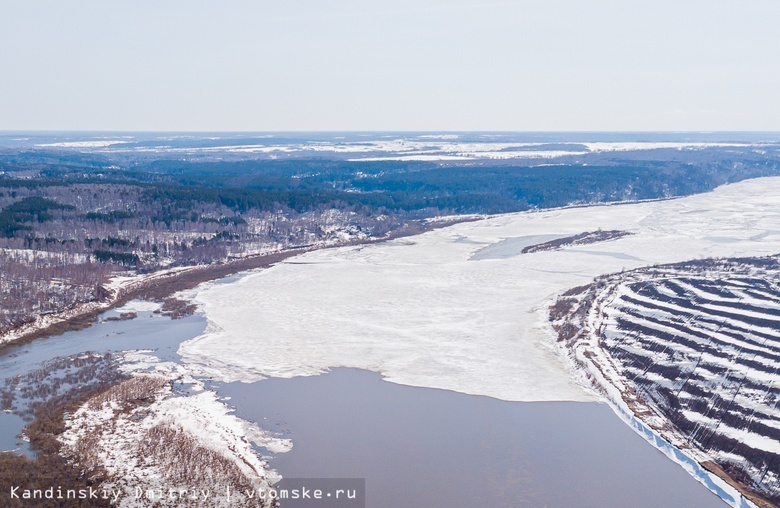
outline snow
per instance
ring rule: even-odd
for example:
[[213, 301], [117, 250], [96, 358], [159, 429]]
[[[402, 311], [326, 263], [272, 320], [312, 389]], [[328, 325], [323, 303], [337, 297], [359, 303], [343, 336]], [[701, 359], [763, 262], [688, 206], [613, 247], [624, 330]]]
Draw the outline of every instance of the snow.
[[106, 147], [117, 144], [129, 143], [130, 141], [118, 139], [112, 140], [104, 140], [82, 141], [56, 142], [54, 143], [38, 144], [34, 146], [38, 147], [47, 147], [70, 148], [99, 148]]
[[475, 150], [464, 152], [457, 152], [453, 154], [442, 153], [438, 154], [396, 155], [381, 157], [352, 158], [351, 161], [437, 161], [460, 160], [468, 160], [480, 158], [487, 159], [552, 158], [574, 155], [583, 155], [588, 152], [578, 151], [540, 150], [491, 151], [481, 150]]
[[[552, 332], [547, 321], [547, 307], [557, 294], [571, 287], [585, 284], [597, 275], [659, 263], [669, 263], [704, 257], [766, 255], [780, 252], [780, 238], [760, 235], [780, 223], [780, 178], [765, 178], [722, 187], [706, 194], [674, 200], [611, 206], [598, 206], [509, 214], [440, 229], [415, 237], [374, 245], [314, 251], [291, 259], [269, 269], [257, 271], [231, 284], [207, 284], [190, 293], [210, 321], [205, 333], [179, 348], [186, 362], [204, 374], [228, 381], [252, 381], [267, 377], [287, 377], [318, 374], [332, 367], [356, 367], [380, 372], [391, 382], [452, 390], [516, 401], [588, 400], [593, 396], [574, 383], [557, 355]], [[508, 239], [539, 235], [571, 235], [600, 228], [626, 230], [636, 234], [597, 245], [599, 250], [621, 256], [597, 256], [571, 249], [523, 254], [507, 251], [504, 258], [470, 260], [479, 249]], [[729, 242], [707, 240], [712, 236], [731, 238]]]
[[37, 259], [55, 259], [61, 261], [73, 263], [86, 263], [89, 259], [89, 255], [60, 252], [53, 252], [29, 249], [22, 249], [0, 248], [0, 254], [8, 259], [22, 262], [31, 263]]
[[[777, 366], [777, 327], [756, 327], [754, 321], [769, 319], [771, 315], [745, 311], [735, 305], [742, 302], [741, 294], [754, 289], [732, 291], [732, 280], [737, 281], [736, 288], [745, 288], [744, 281], [751, 279], [765, 289], [767, 309], [778, 303], [778, 270], [747, 262], [722, 261], [704, 269], [688, 264], [643, 269], [610, 275], [569, 299], [596, 298], [585, 314], [569, 313], [570, 324], [584, 327], [577, 339], [569, 341], [567, 350], [578, 375], [593, 381], [593, 385], [604, 394], [615, 409], [645, 423], [652, 433], [701, 463], [720, 457], [725, 448], [738, 474], [757, 489], [771, 492], [771, 483], [764, 483], [766, 457], [780, 453], [777, 441], [766, 428], [756, 427], [755, 422], [775, 420], [778, 413], [769, 394], [778, 381]], [[664, 385], [681, 400], [674, 427], [666, 419], [676, 411], [666, 395], [657, 389]], [[734, 493], [712, 489], [733, 506], [751, 505]], [[742, 452], [721, 438], [729, 438], [751, 447], [754, 451]], [[694, 307], [684, 309], [674, 304], [689, 298]], [[711, 488], [707, 475], [692, 470], [693, 474]], [[636, 293], [650, 289], [645, 296]]]
[[701, 149], [711, 147], [743, 147], [749, 145], [745, 143], [700, 142], [586, 142], [582, 143], [592, 152], [627, 151], [640, 150], [667, 149], [676, 149], [680, 150], [687, 149]]
[[355, 141], [338, 140], [330, 141], [305, 140], [288, 144], [262, 142], [237, 145], [229, 144], [203, 147], [141, 146], [122, 146], [129, 141], [112, 140], [68, 141], [36, 146], [87, 149], [110, 152], [197, 153], [217, 153], [266, 154], [271, 158], [281, 155], [324, 153], [350, 155], [355, 158], [349, 160], [376, 161], [385, 160], [408, 161], [450, 161], [482, 159], [542, 159], [610, 152], [660, 149], [697, 150], [712, 147], [734, 147], [738, 148], [753, 147], [757, 150], [770, 145], [758, 143], [689, 142], [564, 142], [544, 143], [540, 142], [472, 141], [460, 140], [458, 135], [433, 135], [420, 135], [413, 139], [397, 138], [393, 136]]
[[156, 311], [160, 309], [162, 304], [158, 302], [149, 301], [141, 300], [133, 300], [126, 303], [122, 306], [115, 309], [118, 313], [141, 312], [151, 312]]
[[613, 409], [622, 420], [657, 449], [670, 459], [682, 467], [698, 481], [717, 495], [727, 504], [735, 508], [758, 508], [755, 504], [747, 499], [735, 488], [723, 479], [701, 466], [700, 462], [702, 458], [693, 450], [679, 443], [671, 443], [641, 420], [634, 415], [621, 399], [615, 399], [611, 404]]
[[691, 421], [700, 422], [710, 428], [717, 428], [718, 432], [732, 438], [737, 441], [743, 444], [759, 450], [763, 450], [776, 454], [780, 453], [780, 442], [768, 437], [743, 429], [737, 429], [717, 420], [708, 417], [699, 413], [692, 411], [683, 410], [682, 412], [685, 417]]
[[354, 162], [358, 161], [369, 162], [394, 161], [410, 162], [413, 161], [427, 162], [434, 161], [461, 161], [468, 160], [471, 158], [464, 155], [448, 155], [444, 154], [440, 155], [431, 155], [422, 154], [418, 155], [395, 156], [379, 157], [352, 158], [347, 161]]
[[[110, 476], [109, 486], [123, 493], [120, 506], [137, 506], [133, 493], [138, 489], [166, 489], [171, 486], [171, 480], [166, 480], [168, 473], [159, 462], [166, 457], [149, 457], [140, 439], [152, 429], [161, 426], [172, 429], [178, 434], [192, 437], [196, 444], [232, 461], [245, 477], [251, 479], [261, 488], [269, 488], [269, 480], [279, 478], [255, 452], [252, 443], [275, 453], [284, 453], [292, 448], [291, 442], [261, 429], [255, 424], [238, 418], [213, 391], [204, 389], [202, 382], [191, 377], [184, 367], [172, 362], [162, 362], [149, 351], [131, 351], [124, 354], [123, 370], [135, 376], [154, 376], [166, 381], [158, 392], [148, 394], [155, 399], [151, 404], [129, 409], [112, 400], [105, 400], [96, 407], [96, 402], [88, 401], [66, 419], [66, 429], [59, 437], [68, 455], [78, 456], [87, 441], [92, 454]], [[192, 385], [188, 394], [175, 394], [171, 388], [174, 382], [184, 382]]]

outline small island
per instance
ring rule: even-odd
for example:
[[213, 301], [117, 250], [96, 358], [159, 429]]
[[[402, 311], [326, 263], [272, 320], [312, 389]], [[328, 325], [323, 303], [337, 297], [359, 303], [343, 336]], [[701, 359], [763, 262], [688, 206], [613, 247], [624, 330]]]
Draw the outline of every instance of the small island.
[[633, 233], [627, 231], [613, 230], [606, 231], [600, 230], [595, 231], [590, 231], [529, 246], [522, 249], [521, 253], [525, 254], [530, 253], [546, 251], [558, 250], [564, 247], [590, 244], [618, 239], [623, 237], [632, 235]]

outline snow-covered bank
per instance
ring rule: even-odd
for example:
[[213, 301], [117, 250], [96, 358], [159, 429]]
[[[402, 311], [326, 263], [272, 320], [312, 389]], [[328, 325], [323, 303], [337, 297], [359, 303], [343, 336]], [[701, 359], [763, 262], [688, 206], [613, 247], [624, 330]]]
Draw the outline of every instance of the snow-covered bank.
[[[34, 321], [15, 328], [4, 334], [0, 335], [0, 346], [34, 336], [44, 336], [48, 330], [51, 334], [61, 333], [68, 328], [67, 322], [89, 315], [96, 315], [113, 307], [122, 302], [125, 296], [141, 288], [165, 279], [195, 269], [191, 267], [185, 267], [161, 270], [155, 273], [112, 277], [104, 287], [107, 291], [106, 299], [91, 301], [76, 305], [60, 312], [36, 315]], [[131, 303], [125, 302], [121, 312], [129, 312], [154, 306], [152, 302], [142, 302], [137, 300]]]
[[[186, 361], [201, 372], [220, 379], [250, 381], [269, 376], [311, 375], [338, 366], [362, 368], [382, 373], [390, 381], [521, 401], [590, 399], [591, 395], [574, 383], [555, 352], [553, 333], [547, 321], [547, 308], [556, 294], [599, 275], [642, 266], [707, 257], [762, 255], [780, 252], [780, 178], [764, 178], [726, 186], [709, 193], [670, 201], [565, 209], [504, 215], [477, 222], [462, 223], [418, 236], [374, 245], [311, 252], [246, 276], [231, 284], [206, 284], [190, 294], [205, 312], [210, 324], [205, 334], [183, 345], [180, 350]], [[525, 238], [543, 235], [571, 235], [598, 229], [628, 231], [635, 234], [609, 242], [520, 255]], [[502, 242], [501, 256], [473, 257], [483, 248]]]
[[777, 371], [778, 343], [777, 319], [779, 270], [777, 256], [696, 261], [640, 269], [600, 277], [591, 284], [566, 292], [551, 309], [551, 318], [576, 372], [607, 397], [615, 411], [644, 437], [733, 506], [755, 506], [744, 498], [750, 498], [760, 506], [775, 506], [778, 496], [777, 458], [778, 454], [776, 401], [780, 379]]
[[628, 409], [623, 403], [616, 401], [610, 401], [610, 405], [622, 420], [668, 458], [679, 465], [687, 472], [732, 507], [737, 508], [758, 508], [753, 503], [727, 481], [704, 468], [700, 463], [701, 458], [692, 456], [689, 449], [682, 449], [666, 440], [655, 431], [647, 426]]
[[[59, 438], [63, 445], [63, 454], [77, 465], [88, 476], [104, 470], [108, 478], [100, 487], [117, 493], [118, 506], [138, 506], [139, 502], [156, 502], [155, 506], [202, 506], [199, 496], [208, 493], [210, 506], [236, 506], [248, 501], [242, 492], [270, 490], [267, 465], [256, 456], [251, 442], [276, 452], [283, 452], [291, 447], [289, 441], [277, 438], [254, 424], [237, 418], [213, 392], [204, 389], [201, 382], [190, 377], [182, 366], [169, 362], [161, 362], [150, 353], [126, 353], [123, 369], [132, 374], [131, 378], [92, 398], [65, 419], [66, 430]], [[189, 388], [186, 393], [175, 387], [183, 383]], [[167, 495], [172, 490], [178, 493], [172, 497]]]

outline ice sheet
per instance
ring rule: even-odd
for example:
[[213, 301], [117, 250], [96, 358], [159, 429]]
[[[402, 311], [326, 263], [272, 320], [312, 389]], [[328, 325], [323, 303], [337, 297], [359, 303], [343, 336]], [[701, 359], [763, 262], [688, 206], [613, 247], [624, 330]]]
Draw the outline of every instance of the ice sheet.
[[[251, 381], [270, 376], [286, 377], [317, 374], [331, 367], [356, 367], [380, 372], [390, 381], [519, 401], [586, 400], [593, 396], [574, 383], [556, 354], [547, 318], [547, 306], [560, 291], [589, 282], [594, 276], [647, 265], [688, 260], [703, 257], [768, 255], [780, 252], [780, 237], [761, 234], [776, 229], [780, 219], [780, 178], [765, 178], [722, 187], [710, 193], [676, 200], [510, 214], [444, 228], [420, 236], [374, 245], [315, 251], [242, 278], [232, 284], [207, 284], [190, 293], [211, 322], [203, 335], [182, 345], [180, 352], [188, 364], [217, 379]], [[636, 234], [597, 245], [600, 256], [574, 248], [490, 259], [473, 259], [474, 252], [503, 240], [539, 235], [570, 235], [598, 229], [630, 231]]]

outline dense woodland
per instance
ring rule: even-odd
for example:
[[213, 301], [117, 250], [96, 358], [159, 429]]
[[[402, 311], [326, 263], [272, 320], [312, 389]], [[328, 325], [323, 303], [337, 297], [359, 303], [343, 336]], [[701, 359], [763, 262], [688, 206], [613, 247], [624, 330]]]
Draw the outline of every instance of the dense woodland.
[[221, 263], [233, 258], [298, 246], [377, 238], [435, 216], [458, 214], [487, 214], [582, 204], [672, 197], [706, 191], [724, 183], [778, 174], [780, 156], [749, 150], [711, 148], [697, 151], [657, 150], [561, 159], [555, 164], [524, 166], [517, 161], [431, 162], [352, 162], [334, 158], [221, 160], [216, 156], [182, 159], [159, 153], [156, 157], [82, 153], [72, 150], [1, 150], [0, 159], [0, 333], [34, 320], [36, 315], [59, 311], [106, 295], [103, 286], [111, 275], [153, 271], [174, 266]]

